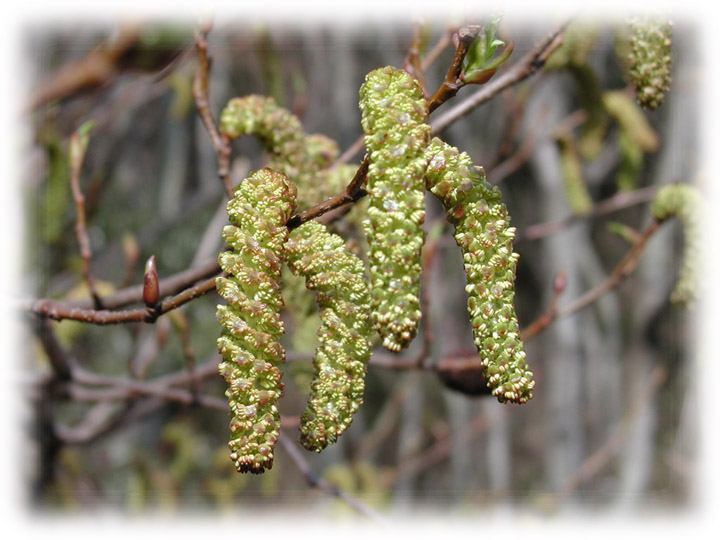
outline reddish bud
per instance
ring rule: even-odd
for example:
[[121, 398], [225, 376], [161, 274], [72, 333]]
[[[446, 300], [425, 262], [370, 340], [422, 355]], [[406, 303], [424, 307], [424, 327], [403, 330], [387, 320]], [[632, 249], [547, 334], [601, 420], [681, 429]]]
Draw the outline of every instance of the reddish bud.
[[145, 267], [143, 294], [143, 301], [149, 306], [155, 306], [160, 298], [159, 289], [159, 284], [154, 255], [152, 255], [147, 261]]

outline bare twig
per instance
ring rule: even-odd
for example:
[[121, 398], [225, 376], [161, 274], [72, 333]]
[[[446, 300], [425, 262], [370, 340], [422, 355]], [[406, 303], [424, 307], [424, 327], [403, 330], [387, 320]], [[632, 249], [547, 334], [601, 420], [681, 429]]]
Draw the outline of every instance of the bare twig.
[[83, 322], [102, 325], [136, 322], [154, 323], [160, 315], [179, 307], [184, 304], [215, 289], [215, 276], [203, 281], [184, 290], [180, 293], [163, 301], [156, 310], [151, 311], [146, 308], [118, 311], [85, 309], [46, 299], [26, 302], [21, 302], [21, 308], [34, 314], [56, 320], [68, 319]]
[[536, 240], [563, 229], [572, 224], [589, 217], [596, 217], [604, 215], [652, 200], [658, 188], [657, 186], [650, 186], [636, 190], [620, 192], [613, 196], [597, 203], [590, 214], [582, 215], [576, 215], [574, 214], [558, 220], [533, 225], [522, 231], [516, 237], [515, 243]]
[[628, 252], [603, 283], [585, 293], [574, 301], [562, 308], [556, 310], [547, 316], [543, 321], [521, 332], [521, 339], [527, 340], [533, 337], [556, 320], [576, 312], [593, 303], [600, 297], [616, 287], [629, 275], [634, 271], [647, 242], [659, 228], [660, 222], [653, 221], [646, 229]]
[[546, 311], [537, 319], [523, 330], [524, 336], [532, 336], [538, 333], [552, 322], [556, 318], [557, 302], [558, 298], [565, 288], [566, 284], [566, 278], [564, 270], [559, 270], [556, 274], [553, 283], [553, 290], [549, 306]]
[[210, 110], [208, 91], [208, 80], [210, 64], [207, 54], [207, 36], [213, 24], [208, 21], [195, 33], [198, 66], [193, 83], [193, 94], [197, 110], [203, 124], [209, 136], [217, 155], [218, 165], [218, 174], [223, 183], [228, 198], [232, 198], [232, 187], [230, 177], [230, 158], [231, 148], [229, 139], [219, 132], [217, 125]]
[[386, 523], [385, 518], [375, 510], [359, 500], [314, 474], [309, 465], [300, 451], [294, 443], [290, 441], [286, 434], [281, 432], [279, 442], [286, 451], [295, 465], [310, 487], [315, 487], [341, 500], [346, 503], [360, 514], [365, 516], [378, 523]]
[[97, 292], [90, 270], [90, 261], [92, 253], [86, 227], [85, 210], [85, 199], [80, 188], [80, 174], [87, 147], [87, 135], [77, 131], [72, 134], [69, 144], [70, 172], [70, 183], [76, 210], [76, 217], [75, 230], [82, 260], [82, 274], [94, 303], [96, 309], [102, 309], [102, 303]]

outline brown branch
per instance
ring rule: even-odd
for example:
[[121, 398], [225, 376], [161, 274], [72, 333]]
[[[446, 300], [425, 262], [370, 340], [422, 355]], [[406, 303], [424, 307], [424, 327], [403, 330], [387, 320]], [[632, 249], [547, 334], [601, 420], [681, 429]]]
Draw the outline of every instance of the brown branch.
[[562, 308], [556, 310], [540, 323], [521, 331], [521, 339], [527, 340], [533, 337], [557, 319], [562, 318], [576, 312], [593, 303], [600, 297], [616, 287], [628, 276], [634, 271], [647, 242], [660, 227], [660, 222], [653, 221], [642, 234], [628, 252], [603, 283], [588, 291], [571, 303]]
[[532, 336], [538, 333], [555, 320], [557, 309], [557, 301], [560, 295], [565, 288], [566, 284], [566, 278], [564, 270], [559, 270], [556, 274], [553, 283], [553, 289], [550, 303], [545, 313], [544, 313], [537, 319], [523, 330], [523, 334], [526, 336]]
[[76, 210], [76, 222], [74, 227], [78, 242], [82, 261], [81, 271], [96, 309], [100, 309], [103, 307], [90, 271], [90, 261], [92, 253], [86, 227], [85, 204], [85, 199], [80, 188], [80, 174], [87, 147], [87, 135], [76, 131], [72, 134], [69, 144], [70, 172], [70, 183]]
[[46, 299], [26, 302], [21, 302], [21, 309], [31, 312], [37, 315], [56, 320], [62, 320], [66, 319], [101, 325], [116, 324], [136, 322], [154, 323], [160, 315], [177, 308], [186, 303], [215, 289], [215, 276], [184, 290], [180, 293], [165, 300], [154, 310], [143, 308], [132, 310], [117, 311], [85, 309]]
[[480, 26], [469, 26], [460, 28], [453, 36], [453, 40], [456, 48], [453, 58], [447, 71], [445, 78], [428, 102], [428, 115], [445, 102], [455, 96], [460, 89], [467, 84], [460, 77], [462, 70], [462, 64], [470, 46], [479, 32], [481, 28]]
[[502, 74], [484, 86], [467, 99], [449, 110], [431, 123], [433, 135], [438, 134], [480, 105], [486, 102], [499, 93], [536, 73], [544, 64], [550, 54], [562, 44], [562, 33], [570, 20], [564, 22], [539, 42], [519, 61]]
[[279, 442], [283, 447], [309, 486], [317, 488], [343, 501], [359, 513], [379, 523], [386, 523], [385, 518], [375, 510], [356, 498], [314, 474], [301, 452], [285, 433], [280, 433]]
[[597, 217], [618, 211], [632, 206], [650, 201], [654, 197], [658, 187], [656, 186], [651, 186], [632, 191], [624, 191], [597, 203], [590, 214], [584, 215], [570, 215], [564, 218], [557, 220], [533, 225], [522, 231], [516, 236], [515, 243], [535, 240], [539, 239], [563, 229], [572, 224], [591, 217]]
[[193, 86], [193, 94], [197, 111], [216, 152], [218, 163], [218, 174], [223, 183], [228, 198], [232, 198], [232, 188], [230, 176], [230, 159], [231, 149], [230, 140], [224, 135], [219, 132], [217, 125], [210, 110], [210, 106], [208, 94], [208, 80], [210, 64], [207, 54], [207, 36], [213, 24], [208, 21], [195, 33], [197, 56], [199, 65], [194, 77]]
[[366, 156], [352, 180], [343, 192], [328, 199], [320, 203], [309, 209], [299, 213], [289, 219], [286, 226], [291, 230], [310, 220], [317, 218], [330, 211], [350, 203], [354, 203], [367, 193], [361, 188], [366, 179], [370, 159]]
[[538, 122], [534, 122], [529, 130], [526, 134], [520, 146], [517, 151], [506, 159], [489, 170], [487, 174], [487, 179], [490, 184], [495, 185], [499, 183], [511, 174], [517, 171], [531, 156], [539, 135], [539, 129], [542, 124], [543, 117], [546, 116], [547, 110], [543, 109], [539, 115]]

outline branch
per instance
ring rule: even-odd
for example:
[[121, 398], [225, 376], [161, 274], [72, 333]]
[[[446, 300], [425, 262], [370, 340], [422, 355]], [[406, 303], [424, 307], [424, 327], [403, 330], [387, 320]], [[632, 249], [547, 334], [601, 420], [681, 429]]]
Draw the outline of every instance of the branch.
[[85, 199], [80, 188], [80, 174], [88, 143], [87, 133], [82, 133], [78, 130], [72, 134], [69, 144], [70, 176], [70, 182], [73, 198], [76, 208], [76, 222], [74, 227], [80, 249], [80, 253], [82, 261], [82, 274], [94, 303], [95, 308], [99, 310], [103, 307], [90, 271], [90, 261], [92, 253], [86, 227], [85, 204]]
[[223, 183], [228, 198], [232, 198], [232, 187], [230, 177], [230, 161], [231, 147], [229, 139], [220, 133], [210, 110], [208, 91], [208, 80], [210, 64], [207, 54], [207, 36], [212, 26], [212, 22], [205, 22], [195, 34], [196, 47], [199, 66], [195, 74], [193, 84], [193, 94], [197, 110], [201, 120], [209, 136], [216, 153], [218, 162], [218, 174]]
[[554, 221], [537, 224], [529, 227], [516, 236], [515, 243], [536, 240], [553, 233], [583, 219], [591, 217], [598, 217], [604, 215], [642, 203], [652, 200], [658, 190], [658, 186], [652, 186], [628, 192], [620, 192], [613, 196], [597, 203], [590, 214], [582, 215], [578, 215], [574, 214]]
[[385, 518], [376, 511], [358, 499], [341, 490], [313, 473], [309, 465], [300, 451], [295, 444], [291, 442], [285, 434], [281, 432], [278, 442], [282, 445], [301, 474], [309, 486], [318, 488], [346, 503], [359, 513], [379, 523], [386, 523]]
[[554, 311], [521, 332], [521, 339], [525, 341], [533, 337], [556, 320], [569, 315], [595, 302], [598, 298], [616, 287], [628, 276], [634, 271], [647, 242], [661, 225], [658, 221], [653, 221], [642, 234], [606, 280], [596, 287], [590, 290], [565, 307]]
[[557, 49], [562, 43], [562, 33], [570, 21], [564, 22], [537, 44], [519, 61], [508, 70], [484, 86], [463, 102], [451, 109], [431, 123], [433, 135], [440, 133], [453, 123], [467, 114], [480, 105], [486, 102], [499, 93], [531, 76], [541, 68], [551, 53]]
[[446, 74], [445, 78], [428, 102], [428, 115], [449, 99], [455, 96], [457, 93], [465, 84], [460, 77], [462, 70], [462, 64], [470, 46], [479, 32], [481, 28], [480, 26], [469, 26], [460, 28], [453, 38], [457, 43], [455, 53]]
[[62, 320], [66, 319], [101, 325], [115, 324], [135, 322], [154, 323], [160, 315], [177, 308], [186, 303], [215, 289], [215, 276], [214, 276], [184, 290], [180, 293], [165, 300], [154, 310], [143, 308], [132, 310], [117, 311], [86, 309], [46, 299], [22, 302], [21, 309], [31, 312], [37, 315], [56, 320]]

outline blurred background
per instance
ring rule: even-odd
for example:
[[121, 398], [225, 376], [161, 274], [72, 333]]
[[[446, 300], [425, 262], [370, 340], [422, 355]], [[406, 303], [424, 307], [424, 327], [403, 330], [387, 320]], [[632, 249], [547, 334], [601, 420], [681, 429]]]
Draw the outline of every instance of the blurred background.
[[[537, 380], [533, 399], [524, 405], [503, 405], [483, 394], [476, 370], [461, 368], [476, 357], [467, 316], [462, 258], [436, 201], [428, 196], [427, 229], [435, 251], [423, 272], [424, 317], [418, 339], [397, 357], [377, 347], [367, 374], [365, 400], [348, 432], [319, 455], [297, 446], [297, 422], [307, 400], [315, 343], [312, 308], [286, 310], [283, 431], [298, 455], [279, 444], [272, 471], [258, 476], [237, 474], [228, 456], [228, 414], [222, 410], [224, 383], [216, 371], [216, 293], [204, 295], [150, 324], [99, 325], [27, 319], [28, 344], [23, 361], [26, 430], [24, 466], [31, 506], [46, 511], [77, 512], [109, 507], [130, 512], [242, 511], [279, 508], [349, 516], [369, 510], [388, 516], [430, 508], [459, 515], [528, 511], [550, 516], [572, 510], [638, 513], [687, 508], [696, 480], [697, 409], [693, 312], [670, 304], [683, 244], [680, 223], [669, 221], [647, 243], [634, 273], [584, 308], [556, 320], [525, 342], [528, 362]], [[219, 233], [227, 218], [215, 151], [195, 108], [192, 87], [198, 64], [192, 35], [197, 27], [185, 22], [137, 22], [112, 25], [88, 22], [26, 25], [22, 47], [28, 75], [24, 113], [32, 136], [22, 158], [25, 223], [23, 290], [26, 297], [73, 301], [89, 298], [77, 237], [68, 156], [70, 138], [80, 127], [92, 128], [80, 175], [94, 282], [100, 298], [142, 282], [145, 259], [154, 254], [160, 279], [209, 265], [223, 247]], [[649, 203], [658, 186], [672, 182], [697, 183], [699, 64], [692, 25], [674, 20], [672, 88], [657, 111], [640, 111], [628, 92], [626, 20], [577, 19], [564, 30], [564, 41], [541, 70], [449, 124], [440, 137], [470, 155], [500, 189], [517, 231], [518, 265], [515, 302], [521, 329], [539, 319], [555, 301], [561, 309], [606, 280], [650, 220]], [[299, 117], [306, 132], [329, 135], [344, 152], [361, 136], [358, 90], [367, 72], [385, 65], [401, 67], [418, 27], [426, 55], [438, 54], [423, 75], [430, 92], [442, 81], [453, 54], [449, 33], [463, 24], [484, 24], [482, 13], [475, 19], [355, 24], [343, 22], [293, 25], [217, 18], [208, 36], [210, 109], [216, 119], [229, 98], [256, 93], [270, 96]], [[534, 21], [505, 17], [498, 37], [514, 41], [514, 52], [497, 73], [498, 78], [562, 22], [559, 18]], [[259, 142], [249, 135], [232, 144], [231, 179], [234, 185], [268, 159]], [[332, 225], [361, 254], [364, 249], [357, 228], [364, 207], [361, 203]], [[68, 357], [84, 370], [82, 381], [55, 382], [52, 354]], [[483, 86], [465, 88], [431, 115], [430, 124]], [[302, 289], [288, 281], [289, 306], [304, 306]], [[622, 103], [620, 113], [606, 104], [610, 94]], [[352, 164], [362, 161], [362, 149], [349, 158]], [[351, 505], [330, 486], [360, 503]]]

